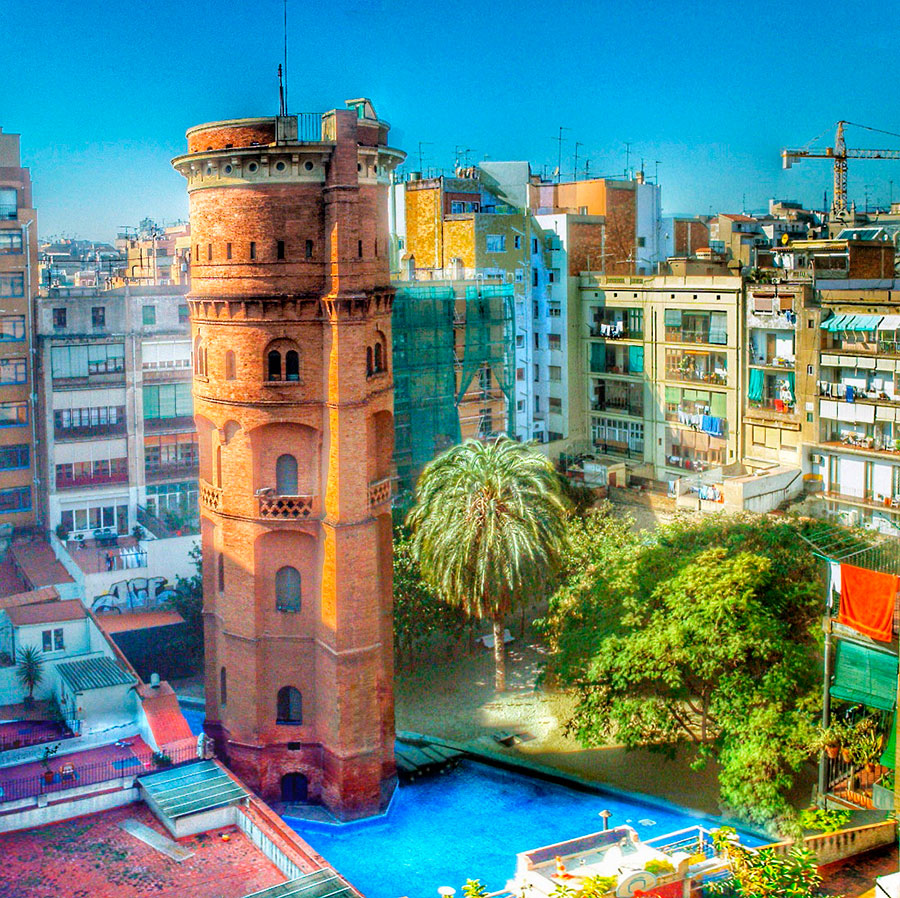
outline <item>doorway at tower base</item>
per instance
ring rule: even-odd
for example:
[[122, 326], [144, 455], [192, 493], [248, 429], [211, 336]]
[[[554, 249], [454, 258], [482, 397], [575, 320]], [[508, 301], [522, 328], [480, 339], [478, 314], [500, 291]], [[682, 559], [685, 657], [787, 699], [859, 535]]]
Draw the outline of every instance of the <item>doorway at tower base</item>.
[[393, 771], [393, 763], [386, 765], [379, 751], [341, 758], [323, 749], [321, 745], [305, 743], [288, 743], [284, 746], [242, 744], [230, 739], [218, 723], [206, 723], [205, 730], [215, 743], [217, 756], [247, 785], [262, 798], [276, 807], [287, 804], [321, 805], [338, 821], [348, 821], [378, 815], [386, 811], [397, 785], [396, 773], [384, 775], [385, 767]]

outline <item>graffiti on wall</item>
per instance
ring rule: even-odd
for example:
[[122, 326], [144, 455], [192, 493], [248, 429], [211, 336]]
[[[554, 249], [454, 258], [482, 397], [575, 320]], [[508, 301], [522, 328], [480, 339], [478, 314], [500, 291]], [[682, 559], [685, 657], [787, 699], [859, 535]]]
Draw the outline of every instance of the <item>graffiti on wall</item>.
[[164, 577], [155, 577], [149, 578], [140, 577], [113, 582], [106, 593], [96, 596], [91, 605], [92, 611], [99, 613], [108, 612], [119, 613], [137, 610], [151, 610], [165, 605], [175, 597], [175, 591]]

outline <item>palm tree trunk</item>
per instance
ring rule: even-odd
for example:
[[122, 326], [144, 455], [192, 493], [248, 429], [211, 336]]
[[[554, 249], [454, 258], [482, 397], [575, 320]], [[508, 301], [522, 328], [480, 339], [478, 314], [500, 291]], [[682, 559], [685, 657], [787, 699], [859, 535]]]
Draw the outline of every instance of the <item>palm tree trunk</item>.
[[494, 648], [495, 678], [495, 691], [499, 693], [506, 691], [506, 683], [504, 629], [504, 619], [502, 615], [493, 616], [492, 622], [493, 626]]

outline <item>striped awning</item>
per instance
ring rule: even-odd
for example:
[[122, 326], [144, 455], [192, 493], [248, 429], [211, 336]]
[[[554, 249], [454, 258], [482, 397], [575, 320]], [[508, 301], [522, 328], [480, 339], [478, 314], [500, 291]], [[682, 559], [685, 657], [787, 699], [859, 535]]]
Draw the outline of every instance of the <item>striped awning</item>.
[[876, 330], [881, 321], [883, 316], [877, 315], [855, 315], [851, 324], [845, 325], [845, 329], [854, 331], [873, 332]]
[[877, 329], [880, 331], [893, 331], [900, 330], [900, 315], [885, 315], [882, 319]]
[[835, 698], [850, 702], [861, 703], [869, 707], [892, 711], [896, 706], [898, 662], [897, 656], [889, 652], [845, 639], [838, 639], [831, 694]]

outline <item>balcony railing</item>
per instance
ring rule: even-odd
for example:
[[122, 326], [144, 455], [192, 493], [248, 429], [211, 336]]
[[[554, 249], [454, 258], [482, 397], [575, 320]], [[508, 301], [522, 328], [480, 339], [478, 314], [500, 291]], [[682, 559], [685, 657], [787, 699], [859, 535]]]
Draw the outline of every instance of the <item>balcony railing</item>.
[[259, 497], [259, 517], [265, 519], [296, 520], [302, 520], [311, 516], [313, 511], [314, 496], [310, 495], [265, 495]]
[[622, 413], [637, 417], [643, 417], [644, 411], [642, 404], [637, 404], [607, 400], [603, 402], [595, 400], [591, 402], [591, 411], [607, 411], [615, 413]]
[[163, 465], [145, 466], [145, 478], [147, 482], [157, 482], [174, 477], [189, 478], [193, 478], [197, 476], [199, 469], [199, 462], [195, 460], [191, 462], [174, 463]]
[[618, 329], [615, 325], [601, 324], [591, 325], [590, 332], [590, 336], [595, 338], [616, 339], [625, 339], [638, 340], [643, 339], [643, 335], [642, 331], [632, 330], [624, 326]]
[[58, 475], [56, 477], [56, 489], [67, 489], [98, 485], [109, 484], [128, 483], [128, 471], [105, 474], [96, 474], [67, 477]]
[[392, 492], [391, 478], [387, 477], [370, 483], [368, 489], [368, 504], [370, 508], [375, 508], [385, 503], [390, 501]]
[[191, 416], [185, 416], [161, 418], [144, 418], [144, 427], [146, 432], [181, 432], [187, 430], [195, 430], [195, 419]]
[[222, 489], [214, 486], [200, 479], [199, 484], [199, 495], [200, 503], [211, 510], [216, 511], [220, 510], [222, 499]]
[[57, 442], [88, 439], [104, 439], [110, 437], [121, 436], [126, 433], [127, 426], [123, 415], [121, 421], [111, 424], [100, 424], [83, 427], [68, 427], [54, 426], [54, 437]]
[[723, 375], [716, 372], [699, 372], [692, 370], [685, 370], [668, 368], [666, 371], [666, 380], [676, 381], [704, 383], [718, 385], [727, 385], [727, 375]]

